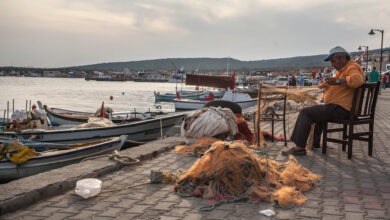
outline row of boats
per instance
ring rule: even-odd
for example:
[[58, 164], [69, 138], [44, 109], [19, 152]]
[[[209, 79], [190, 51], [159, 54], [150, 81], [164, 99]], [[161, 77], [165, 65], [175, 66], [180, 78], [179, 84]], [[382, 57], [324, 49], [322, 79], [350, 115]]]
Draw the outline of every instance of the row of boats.
[[[7, 124], [3, 131], [0, 132], [0, 182], [4, 182], [25, 177], [78, 162], [85, 158], [99, 155], [112, 153], [115, 150], [120, 150], [125, 147], [132, 146], [163, 137], [172, 127], [181, 122], [188, 112], [180, 112], [164, 113], [159, 111], [153, 112], [118, 112], [107, 116], [113, 120], [96, 117], [95, 113], [75, 111], [39, 105], [37, 106], [41, 106], [39, 110], [40, 117], [18, 124]], [[25, 148], [10, 147], [17, 143], [16, 146], [23, 146], [35, 149], [31, 157], [21, 163], [16, 163], [12, 160], [12, 156], [17, 155]], [[39, 113], [29, 110], [26, 114], [35, 115]], [[54, 123], [58, 126], [46, 126]], [[91, 124], [91, 119], [95, 120]], [[48, 122], [44, 121], [47, 117]]]
[[[166, 94], [154, 93], [156, 102], [173, 102], [176, 112], [165, 113], [159, 110], [152, 112], [110, 112], [106, 114], [108, 119], [96, 117], [97, 113], [76, 111], [46, 106], [38, 102], [39, 110], [35, 114], [41, 115], [28, 122], [23, 122], [23, 127], [13, 124], [8, 124], [6, 128], [0, 132], [0, 182], [13, 180], [63, 166], [80, 161], [85, 158], [109, 153], [115, 150], [119, 150], [126, 146], [130, 146], [163, 137], [172, 127], [180, 123], [186, 115], [196, 109], [201, 109], [209, 102], [215, 100], [229, 101], [238, 104], [242, 109], [257, 105], [257, 100], [246, 93], [229, 90], [212, 90], [208, 91], [181, 91]], [[9, 144], [15, 141], [26, 147], [36, 149], [32, 157], [20, 164], [10, 161], [10, 155], [16, 155], [15, 152], [7, 152]], [[103, 105], [100, 114], [104, 110]]]

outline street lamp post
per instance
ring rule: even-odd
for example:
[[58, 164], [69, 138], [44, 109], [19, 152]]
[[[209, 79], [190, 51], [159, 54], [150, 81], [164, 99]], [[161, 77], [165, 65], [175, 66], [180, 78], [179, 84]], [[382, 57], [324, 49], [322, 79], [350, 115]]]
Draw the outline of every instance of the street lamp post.
[[368, 72], [368, 48], [370, 47], [366, 46], [359, 46], [358, 49], [359, 51], [363, 49], [361, 48], [364, 47], [366, 51], [366, 60], [365, 71]]
[[371, 29], [371, 31], [367, 34], [372, 35], [376, 34], [375, 33], [374, 31], [376, 31], [381, 32], [381, 44], [380, 59], [380, 69], [379, 71], [381, 74], [382, 70], [382, 62], [383, 46], [383, 40], [384, 30], [375, 29]]

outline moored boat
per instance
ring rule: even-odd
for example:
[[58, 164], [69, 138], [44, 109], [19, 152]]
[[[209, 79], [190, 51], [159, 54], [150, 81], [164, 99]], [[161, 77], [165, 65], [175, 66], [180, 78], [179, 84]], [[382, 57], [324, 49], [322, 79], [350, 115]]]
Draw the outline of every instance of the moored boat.
[[[74, 143], [85, 142], [105, 138], [113, 137], [121, 135], [127, 135], [129, 141], [150, 141], [161, 137], [172, 127], [182, 120], [186, 116], [187, 112], [174, 112], [166, 115], [156, 116], [157, 117], [121, 124], [116, 124], [105, 127], [90, 127], [78, 128], [70, 127], [72, 128], [50, 127], [47, 129], [37, 129], [33, 126], [35, 128], [20, 130], [7, 129], [0, 133], [0, 136], [15, 137], [20, 136], [27, 139], [43, 142], [66, 143]], [[34, 124], [39, 124], [39, 120], [37, 123], [31, 123]]]
[[[230, 101], [238, 104], [243, 109], [254, 106], [257, 104], [257, 99], [251, 98], [248, 94], [244, 93], [238, 93], [230, 91], [226, 91], [224, 95], [221, 100]], [[200, 100], [178, 99], [174, 99], [173, 102], [176, 110], [192, 110], [199, 109], [203, 108], [205, 104], [212, 100]]]
[[198, 99], [206, 92], [202, 91], [192, 91], [180, 90], [175, 93], [164, 93], [162, 94], [158, 92], [154, 92], [155, 100], [155, 102], [170, 102], [174, 99], [178, 97], [186, 99]]
[[[52, 145], [48, 143], [31, 142], [31, 141], [25, 143], [21, 142], [26, 146], [29, 147], [46, 149], [51, 148], [51, 150], [39, 152], [37, 156], [29, 159], [25, 162], [20, 164], [16, 164], [6, 159], [0, 160], [0, 180], [1, 182], [13, 180], [33, 175], [50, 170], [58, 168], [75, 163], [80, 162], [82, 159], [99, 155], [109, 154], [116, 150], [120, 150], [127, 139], [126, 135], [121, 135], [123, 136], [109, 138], [91, 142], [74, 144], [65, 146]], [[0, 139], [0, 142], [4, 143], [11, 140]]]
[[[51, 123], [54, 123], [58, 125], [70, 124], [79, 125], [77, 124], [87, 123], [89, 118], [98, 116], [96, 113], [76, 111], [58, 108], [50, 107], [44, 105], [43, 107]], [[127, 123], [135, 121], [138, 121], [164, 114], [164, 113], [160, 111], [152, 112], [138, 112], [135, 111], [131, 112], [122, 112], [108, 113], [107, 116], [112, 122], [116, 124]]]

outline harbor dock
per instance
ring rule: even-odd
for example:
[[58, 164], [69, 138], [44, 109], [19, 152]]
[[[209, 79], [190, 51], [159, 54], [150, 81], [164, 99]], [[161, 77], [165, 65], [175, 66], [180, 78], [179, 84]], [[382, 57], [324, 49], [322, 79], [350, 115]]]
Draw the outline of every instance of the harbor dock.
[[[174, 184], [162, 183], [149, 183], [151, 170], [175, 172], [179, 170], [184, 171], [192, 165], [196, 158], [176, 154], [173, 150], [175, 146], [184, 143], [184, 138], [179, 136], [168, 137], [135, 147], [120, 151], [120, 155], [140, 159], [140, 163], [128, 165], [110, 159], [109, 155], [102, 157], [85, 161], [65, 167], [0, 185], [0, 219], [159, 219], [316, 219], [345, 219], [349, 220], [370, 219], [389, 219], [390, 213], [390, 146], [389, 142], [390, 128], [390, 90], [383, 90], [378, 99], [375, 121], [373, 157], [368, 156], [368, 144], [364, 142], [354, 141], [352, 159], [347, 160], [347, 153], [341, 150], [341, 145], [335, 144], [330, 144], [326, 155], [322, 154], [321, 149], [314, 149], [305, 156], [296, 156], [299, 163], [313, 172], [322, 176], [320, 183], [311, 191], [303, 193], [307, 198], [307, 202], [301, 206], [286, 208], [278, 208], [267, 202], [254, 203], [245, 201], [219, 204], [209, 211], [199, 211], [200, 207], [207, 205], [209, 201], [194, 197], [184, 197], [176, 193], [173, 188]], [[97, 178], [103, 181], [103, 188], [101, 193], [94, 197], [86, 199], [74, 194], [75, 183], [82, 178]], [[271, 158], [282, 162], [288, 160], [279, 152], [286, 149], [283, 142], [267, 142], [266, 150]], [[291, 134], [297, 114], [288, 115], [287, 133]], [[275, 215], [268, 217], [258, 212], [269, 208], [274, 211]], [[275, 134], [281, 134], [282, 123], [276, 123]]]

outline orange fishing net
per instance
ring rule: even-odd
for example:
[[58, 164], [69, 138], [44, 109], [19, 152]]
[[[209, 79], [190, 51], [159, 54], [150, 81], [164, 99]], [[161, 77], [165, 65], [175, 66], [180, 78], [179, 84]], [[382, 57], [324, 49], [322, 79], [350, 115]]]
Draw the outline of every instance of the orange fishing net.
[[206, 199], [211, 199], [218, 201], [228, 198], [245, 197], [253, 201], [274, 201], [278, 206], [286, 207], [303, 204], [306, 200], [301, 192], [307, 191], [313, 188], [317, 183], [320, 177], [300, 165], [292, 155], [287, 162], [281, 163], [263, 156], [259, 157], [254, 150], [249, 149], [240, 141], [230, 142], [217, 141], [211, 145], [199, 159], [190, 167], [188, 171], [181, 175], [174, 189], [180, 193], [188, 193], [194, 196], [199, 196]]

